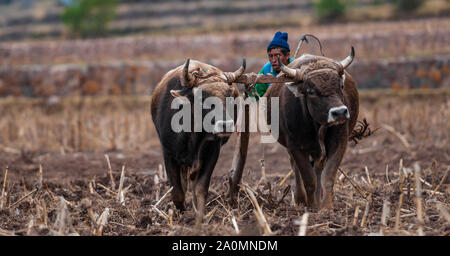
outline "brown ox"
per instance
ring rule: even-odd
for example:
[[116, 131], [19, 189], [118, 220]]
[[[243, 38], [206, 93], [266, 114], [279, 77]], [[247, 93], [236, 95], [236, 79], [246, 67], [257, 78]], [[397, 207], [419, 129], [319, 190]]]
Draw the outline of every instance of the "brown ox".
[[354, 59], [354, 50], [352, 46], [351, 54], [345, 59], [339, 62], [322, 56], [304, 55], [296, 59], [287, 66], [282, 65], [282, 72], [278, 77], [289, 77], [295, 82], [273, 83], [266, 92], [267, 102], [268, 121], [270, 122], [271, 104], [269, 100], [273, 97], [279, 97], [280, 108], [279, 117], [279, 135], [278, 142], [286, 148], [290, 157], [291, 166], [296, 178], [296, 203], [304, 202], [307, 206], [315, 208], [319, 207], [332, 208], [333, 188], [336, 173], [344, 155], [348, 139], [356, 124], [359, 108], [359, 98], [356, 84], [350, 74], [345, 71]]
[[348, 139], [355, 126], [358, 117], [359, 101], [358, 91], [354, 80], [345, 70], [353, 61], [355, 55], [353, 47], [351, 53], [345, 60], [338, 62], [322, 56], [304, 55], [296, 59], [287, 66], [282, 66], [280, 75], [294, 79], [294, 82], [278, 83], [272, 84], [265, 95], [268, 99], [267, 108], [270, 115], [270, 98], [279, 97], [280, 106], [279, 121], [280, 127], [278, 142], [286, 148], [290, 156], [291, 166], [296, 178], [296, 203], [305, 202], [306, 206], [332, 208], [334, 182], [337, 170], [345, 153]]
[[[200, 97], [204, 100], [211, 96], [217, 97], [225, 106], [225, 97], [231, 97], [235, 98], [239, 96], [239, 91], [233, 83], [245, 70], [245, 59], [240, 69], [234, 72], [224, 72], [213, 66], [201, 62], [188, 59], [185, 64], [168, 72], [157, 86], [152, 97], [151, 108], [152, 119], [156, 128], [162, 147], [166, 171], [170, 183], [173, 187], [172, 199], [176, 207], [180, 210], [184, 210], [184, 202], [188, 179], [192, 182], [191, 187], [195, 206], [197, 210], [196, 217], [196, 226], [200, 227], [204, 214], [204, 210], [211, 176], [219, 155], [221, 146], [227, 142], [236, 122], [236, 118], [225, 115], [223, 120], [211, 120], [214, 130], [209, 132], [205, 130], [202, 124], [194, 123], [195, 119], [194, 113], [203, 119], [208, 112], [204, 109], [195, 110], [192, 106], [195, 99]], [[190, 117], [183, 117], [183, 123], [191, 119], [190, 131], [175, 131], [171, 121], [180, 109], [173, 109], [172, 105], [175, 98], [189, 105]], [[196, 130], [196, 125], [201, 125], [200, 130]]]

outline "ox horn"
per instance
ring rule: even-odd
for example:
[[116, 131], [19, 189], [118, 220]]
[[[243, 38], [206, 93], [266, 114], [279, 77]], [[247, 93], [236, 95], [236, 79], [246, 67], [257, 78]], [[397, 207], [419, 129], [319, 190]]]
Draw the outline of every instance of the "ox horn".
[[343, 60], [338, 63], [344, 68], [342, 69], [345, 69], [351, 64], [354, 59], [355, 55], [354, 47], [352, 45], [351, 50], [351, 52], [349, 56], [348, 56]]
[[188, 71], [189, 67], [190, 60], [189, 57], [186, 61], [183, 69], [183, 73], [181, 78], [181, 82], [182, 86], [192, 87], [192, 81], [194, 80], [192, 76]]
[[293, 69], [286, 66], [282, 63], [279, 56], [277, 56], [279, 65], [280, 65], [281, 71], [289, 78], [291, 78], [298, 82], [302, 81], [303, 80], [303, 76], [302, 72], [301, 72], [297, 69]]
[[233, 72], [224, 72], [224, 73], [227, 83], [232, 83], [237, 80], [240, 76], [244, 74], [246, 67], [246, 60], [244, 57], [243, 60], [241, 67], [237, 70]]

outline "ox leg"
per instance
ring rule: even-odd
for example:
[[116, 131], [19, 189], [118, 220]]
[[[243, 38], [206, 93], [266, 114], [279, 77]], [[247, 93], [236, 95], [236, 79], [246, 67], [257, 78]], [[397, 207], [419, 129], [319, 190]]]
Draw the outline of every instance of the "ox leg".
[[[315, 193], [317, 182], [317, 178], [315, 173], [310, 163], [307, 155], [302, 152], [297, 150], [290, 151], [290, 153], [294, 159], [297, 166], [297, 170], [295, 170], [296, 176], [300, 174], [303, 181], [304, 186], [307, 196], [307, 207], [319, 208], [319, 203], [316, 198]], [[296, 179], [298, 183], [300, 179]], [[297, 187], [301, 185], [297, 183]]]
[[314, 163], [313, 167], [317, 178], [317, 185], [315, 193], [317, 199], [320, 201], [322, 200], [323, 192], [323, 190], [321, 184], [322, 173], [324, 168], [325, 162], [321, 162], [318, 158], [316, 159], [314, 159]]
[[182, 180], [181, 171], [182, 173], [182, 168], [181, 166], [177, 164], [168, 157], [164, 156], [165, 165], [166, 173], [170, 183], [173, 188], [171, 195], [172, 195], [172, 200], [178, 210], [183, 211], [185, 210], [184, 202], [185, 200], [185, 192]]
[[[334, 196], [333, 189], [335, 181], [337, 170], [343, 158], [346, 149], [347, 143], [347, 132], [344, 126], [337, 126], [330, 130], [328, 135], [327, 133], [328, 140], [325, 141], [327, 149], [327, 161], [322, 172], [320, 183], [323, 193], [323, 198], [321, 201], [321, 208], [329, 209], [333, 209], [333, 200]], [[336, 141], [330, 138], [341, 138]]]
[[213, 171], [218, 159], [220, 151], [220, 144], [214, 143], [210, 143], [204, 147], [200, 156], [202, 160], [202, 164], [199, 170], [194, 190], [195, 192], [194, 196], [196, 200], [195, 199], [197, 211], [196, 216], [196, 223], [195, 225], [198, 230], [201, 226], [203, 220], [205, 209], [206, 200], [207, 198], [210, 181]]
[[291, 167], [291, 168], [295, 174], [296, 182], [295, 200], [297, 204], [301, 204], [300, 203], [306, 204], [307, 202], [307, 196], [302, 178], [301, 179], [300, 171], [292, 155], [289, 152], [289, 156]]

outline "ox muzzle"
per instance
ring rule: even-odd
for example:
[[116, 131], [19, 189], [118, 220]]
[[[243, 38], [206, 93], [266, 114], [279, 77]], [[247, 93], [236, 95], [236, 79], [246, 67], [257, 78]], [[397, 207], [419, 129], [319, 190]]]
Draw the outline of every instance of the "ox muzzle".
[[329, 125], [332, 125], [339, 124], [343, 123], [350, 118], [350, 114], [347, 107], [343, 105], [342, 106], [330, 108], [328, 113], [328, 117], [327, 121]]
[[234, 120], [220, 120], [216, 122], [214, 126], [213, 133], [219, 136], [227, 136], [232, 135], [230, 134], [234, 132]]

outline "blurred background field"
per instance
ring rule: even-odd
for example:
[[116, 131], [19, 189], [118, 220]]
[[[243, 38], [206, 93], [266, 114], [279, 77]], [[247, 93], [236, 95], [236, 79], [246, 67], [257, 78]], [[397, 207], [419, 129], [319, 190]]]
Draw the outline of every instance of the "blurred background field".
[[[342, 23], [399, 20], [432, 17], [444, 17], [450, 15], [450, 3], [445, 0], [412, 0], [408, 1], [400, 0], [322, 0], [318, 1], [300, 0], [282, 0], [274, 2], [267, 0], [222, 1], [218, 0], [171, 0], [167, 1], [149, 0], [95, 0], [90, 2], [97, 3], [102, 7], [109, 6], [113, 3], [119, 3], [110, 11], [103, 11], [104, 15], [114, 14], [111, 24], [105, 29], [108, 36], [139, 35], [173, 35], [202, 34], [212, 32], [216, 33], [266, 29], [271, 29], [282, 26], [284, 28], [296, 28], [322, 23], [338, 22]], [[0, 25], [2, 29], [0, 39], [12, 41], [22, 40], [51, 39], [63, 39], [71, 32], [64, 27], [61, 17], [68, 5], [73, 4], [76, 0], [1, 0], [0, 5]]]
[[[348, 180], [340, 175], [337, 185], [336, 209], [327, 213], [310, 212], [308, 235], [416, 235], [423, 231], [427, 235], [448, 235], [450, 229], [448, 216], [450, 148], [450, 0], [319, 0], [315, 1], [269, 0], [224, 1], [216, 0], [121, 1], [111, 0], [0, 0], [0, 179], [3, 190], [0, 195], [0, 235], [99, 234], [100, 215], [108, 209], [110, 217], [102, 233], [106, 235], [236, 234], [231, 219], [235, 217], [244, 234], [261, 234], [248, 198], [241, 192], [241, 207], [235, 211], [227, 203], [225, 181], [231, 165], [235, 136], [223, 149], [212, 179], [208, 220], [201, 233], [191, 230], [193, 211], [189, 204], [187, 213], [179, 215], [168, 199], [160, 207], [171, 220], [150, 209], [170, 187], [161, 167], [163, 162], [159, 141], [150, 117], [150, 99], [155, 86], [166, 72], [191, 58], [215, 65], [225, 71], [235, 70], [245, 56], [248, 72], [258, 72], [267, 61], [266, 46], [277, 30], [288, 32], [292, 55], [302, 34], [311, 33], [321, 39], [326, 57], [341, 59], [348, 55], [353, 44], [357, 57], [349, 69], [358, 84], [361, 108], [359, 119], [365, 118], [377, 132], [357, 145], [350, 144], [341, 167], [372, 198], [361, 197]], [[297, 221], [307, 209], [291, 203], [291, 194], [282, 195], [294, 182], [285, 150], [277, 144], [262, 146], [257, 133], [251, 139], [244, 179], [255, 191], [274, 234], [293, 235], [298, 233]], [[418, 220], [413, 169], [421, 172], [424, 203], [424, 223]], [[116, 198], [118, 192], [107, 173], [110, 169], [115, 183], [119, 183], [123, 165], [126, 171], [123, 187], [130, 186], [123, 203]], [[263, 157], [270, 184], [279, 184], [284, 177], [287, 182], [282, 186], [271, 186], [261, 180], [260, 161]], [[303, 44], [300, 53], [320, 54], [318, 44], [312, 39], [309, 44]], [[404, 206], [398, 206], [401, 194], [405, 194]], [[267, 198], [279, 200], [277, 207]], [[67, 209], [69, 218], [60, 220]], [[94, 11], [101, 5], [106, 12]], [[393, 210], [386, 213], [387, 202]], [[104, 155], [109, 155], [110, 166]]]

